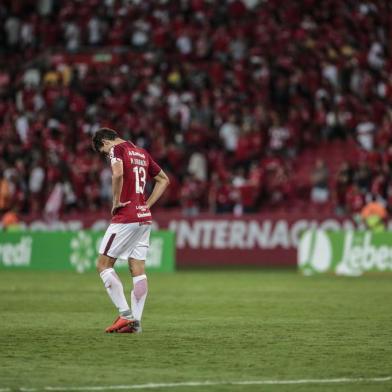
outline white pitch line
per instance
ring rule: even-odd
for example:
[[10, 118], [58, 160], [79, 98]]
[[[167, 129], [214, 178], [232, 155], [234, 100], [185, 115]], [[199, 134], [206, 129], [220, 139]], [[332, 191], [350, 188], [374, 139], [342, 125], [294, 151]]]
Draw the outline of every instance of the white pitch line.
[[[66, 386], [62, 387], [48, 386], [41, 388], [19, 388], [19, 391], [24, 392], [48, 391], [55, 392], [80, 391], [93, 391], [116, 390], [150, 389], [181, 387], [221, 386], [228, 385], [276, 385], [321, 384], [358, 383], [379, 383], [392, 381], [392, 376], [385, 376], [387, 377], [365, 378], [342, 378], [320, 379], [308, 379], [286, 380], [260, 380], [238, 381], [204, 381], [169, 383], [155, 383], [139, 384], [123, 385], [101, 386], [84, 386], [78, 387]], [[11, 388], [2, 388], [0, 392], [10, 392]]]

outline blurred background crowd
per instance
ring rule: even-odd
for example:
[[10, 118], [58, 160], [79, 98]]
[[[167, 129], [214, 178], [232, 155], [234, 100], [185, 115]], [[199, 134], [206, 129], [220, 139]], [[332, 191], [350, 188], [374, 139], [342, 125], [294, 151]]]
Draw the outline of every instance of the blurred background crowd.
[[185, 215], [195, 215], [202, 211], [245, 213], [267, 210], [322, 210], [340, 214], [359, 212], [370, 199], [392, 206], [392, 4], [387, 0], [355, 0], [231, 1], [183, 0], [179, 1], [63, 0], [4, 0], [0, 8], [0, 213], [12, 208], [22, 214], [42, 212], [52, 217], [62, 212], [103, 210], [111, 203], [111, 172], [108, 163], [91, 150], [91, 136], [100, 126], [109, 126], [150, 152], [170, 176], [172, 186], [160, 203], [161, 207], [181, 208]]

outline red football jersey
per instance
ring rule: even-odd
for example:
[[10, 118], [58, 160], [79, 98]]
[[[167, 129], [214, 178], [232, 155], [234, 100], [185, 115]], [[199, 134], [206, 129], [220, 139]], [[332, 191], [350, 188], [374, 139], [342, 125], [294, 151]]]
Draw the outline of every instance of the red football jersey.
[[144, 191], [147, 180], [147, 176], [154, 177], [162, 170], [159, 166], [151, 157], [147, 151], [127, 141], [114, 146], [111, 150], [109, 154], [112, 164], [121, 160], [123, 164], [123, 184], [119, 202], [125, 202], [130, 201], [129, 204], [118, 209], [112, 219], [111, 223], [128, 223], [152, 221], [151, 211], [146, 207], [146, 201], [144, 195]]

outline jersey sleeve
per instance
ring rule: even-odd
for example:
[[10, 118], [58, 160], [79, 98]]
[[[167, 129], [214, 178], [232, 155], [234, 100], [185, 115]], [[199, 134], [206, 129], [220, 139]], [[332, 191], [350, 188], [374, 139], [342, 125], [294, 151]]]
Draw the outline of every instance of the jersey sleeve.
[[161, 170], [161, 167], [154, 161], [150, 155], [148, 155], [148, 159], [149, 163], [148, 168], [148, 172], [149, 176], [153, 178], [157, 176]]
[[122, 156], [121, 151], [119, 148], [115, 148], [118, 146], [115, 146], [111, 148], [109, 152], [109, 158], [111, 162], [111, 166], [112, 165], [117, 162], [122, 162]]

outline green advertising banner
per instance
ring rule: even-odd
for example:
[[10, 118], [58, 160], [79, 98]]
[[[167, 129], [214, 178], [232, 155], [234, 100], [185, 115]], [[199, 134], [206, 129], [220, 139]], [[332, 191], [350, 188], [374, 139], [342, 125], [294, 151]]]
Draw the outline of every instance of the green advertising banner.
[[[95, 268], [99, 248], [104, 232], [84, 230], [83, 231], [41, 232], [28, 231], [13, 233], [0, 232], [0, 269], [26, 269], [49, 270], [74, 270], [81, 273]], [[174, 233], [170, 231], [160, 230], [151, 232], [149, 252], [147, 256], [146, 267], [149, 271], [160, 271], [169, 272], [175, 270], [175, 242]], [[118, 260], [116, 266], [120, 268], [127, 268], [127, 260]]]
[[338, 275], [359, 276], [366, 272], [379, 272], [392, 271], [392, 232], [373, 233], [368, 231], [335, 231], [309, 230], [304, 232], [300, 240], [298, 248], [298, 268], [306, 275], [310, 275], [320, 273], [334, 273]]

